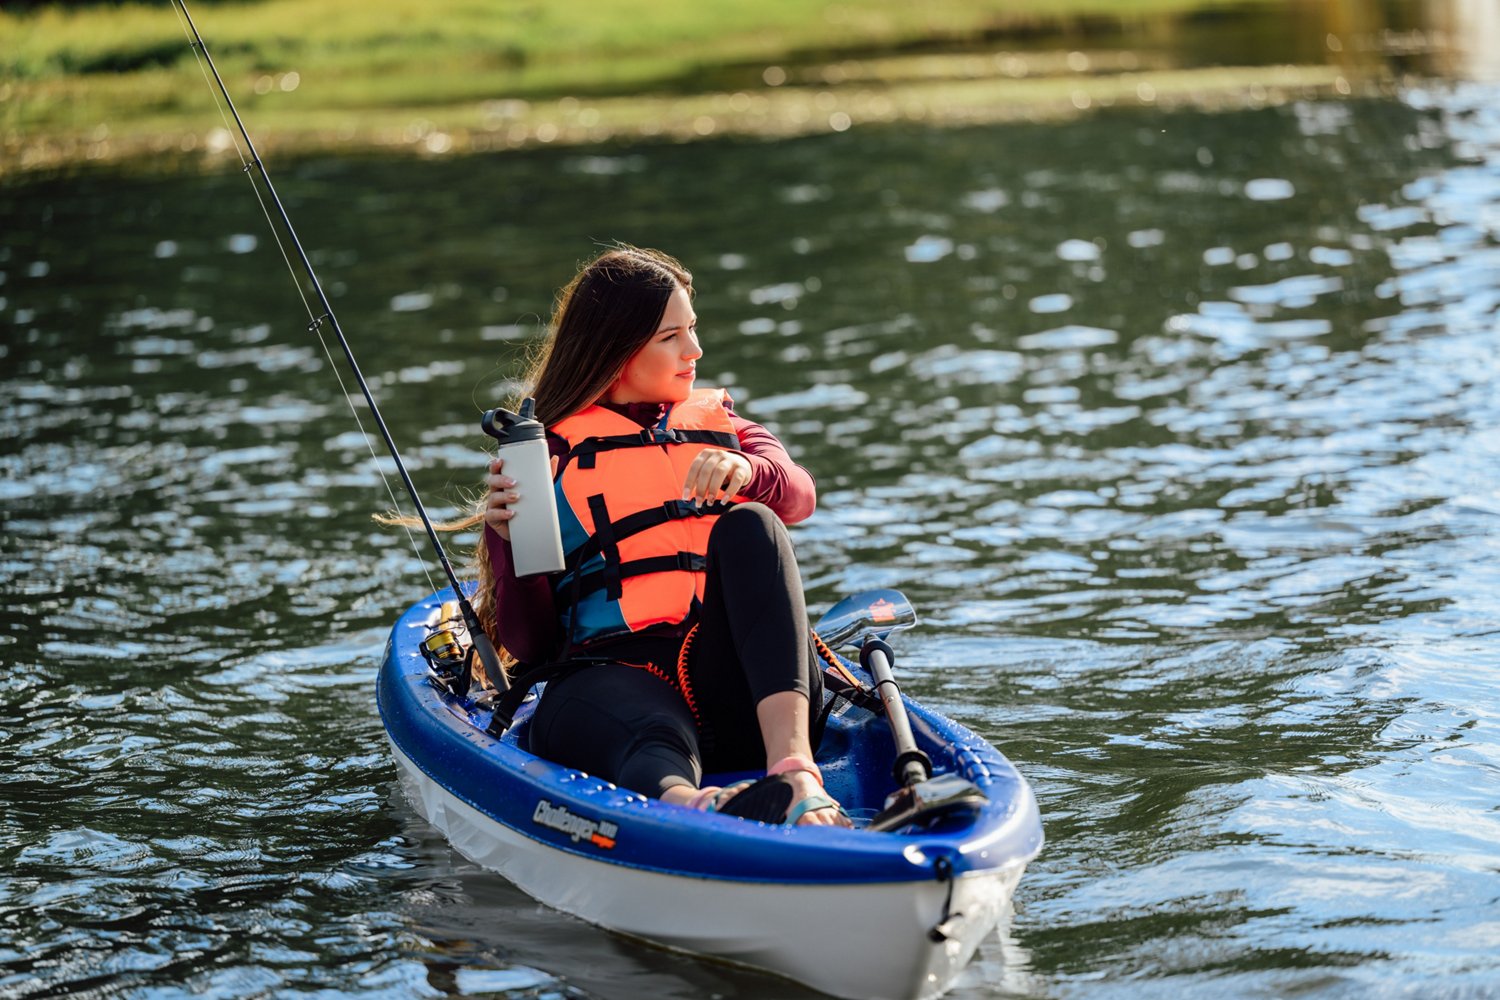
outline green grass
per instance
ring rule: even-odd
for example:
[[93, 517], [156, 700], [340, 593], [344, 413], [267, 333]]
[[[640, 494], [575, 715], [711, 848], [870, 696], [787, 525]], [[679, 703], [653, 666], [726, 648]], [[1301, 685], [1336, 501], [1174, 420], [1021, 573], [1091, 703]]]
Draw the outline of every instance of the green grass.
[[[817, 64], [851, 56], [958, 45], [1021, 27], [1085, 14], [1137, 18], [1184, 14], [1231, 0], [741, 0], [612, 0], [583, 6], [575, 0], [264, 0], [198, 6], [193, 14], [237, 103], [255, 125], [284, 133], [350, 130], [363, 134], [411, 121], [413, 115], [446, 116], [502, 98], [544, 102], [569, 95], [588, 100], [654, 95], [658, 98], [762, 88], [761, 71], [769, 65]], [[52, 7], [0, 15], [0, 137], [8, 153], [50, 144], [59, 148], [105, 134], [115, 139], [206, 131], [220, 120], [173, 6], [127, 4], [76, 8]]]
[[[1145, 16], [1214, 6], [1216, 0], [858, 0], [846, 4], [809, 0], [656, 0], [628, 3], [612, 0], [587, 6], [563, 0], [266, 0], [202, 6], [194, 16], [218, 59], [238, 72], [314, 71], [363, 77], [400, 70], [437, 71], [438, 80], [418, 79], [412, 82], [446, 91], [470, 72], [504, 84], [501, 91], [524, 95], [578, 86], [618, 89], [688, 74], [701, 67], [773, 59], [801, 50], [832, 51], [898, 45], [928, 38], [958, 38], [1009, 25], [1079, 14]], [[0, 13], [0, 74], [30, 81], [74, 74], [129, 72], [190, 64], [182, 30], [171, 8], [161, 5], [128, 5], [79, 8], [45, 7], [27, 14]]]

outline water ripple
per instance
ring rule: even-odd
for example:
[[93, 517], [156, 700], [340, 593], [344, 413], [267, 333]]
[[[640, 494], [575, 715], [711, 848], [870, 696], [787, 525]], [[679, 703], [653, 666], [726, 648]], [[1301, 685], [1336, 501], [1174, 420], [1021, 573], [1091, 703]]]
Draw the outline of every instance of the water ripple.
[[[339, 297], [420, 488], [440, 508], [483, 467], [475, 415], [518, 376], [519, 354], [580, 244], [573, 217], [585, 206], [593, 235], [649, 231], [698, 269], [706, 358], [747, 416], [769, 423], [819, 479], [820, 512], [793, 532], [815, 612], [848, 590], [900, 585], [920, 608], [924, 627], [900, 638], [897, 665], [916, 694], [975, 727], [1017, 759], [1041, 795], [1050, 845], [1024, 883], [1012, 936], [987, 948], [955, 996], [1399, 991], [1488, 988], [1496, 972], [1496, 601], [1500, 588], [1500, 403], [1494, 364], [1500, 282], [1500, 99], [1480, 86], [1412, 89], [1399, 100], [1315, 102], [1221, 114], [1122, 111], [1072, 123], [932, 132], [893, 129], [778, 145], [774, 172], [735, 146], [647, 147], [623, 159], [543, 151], [497, 164], [507, 184], [446, 162], [412, 166], [313, 160], [287, 179], [303, 200], [394, 191], [381, 213], [317, 220]], [[407, 539], [368, 520], [386, 502], [366, 443], [292, 307], [267, 297], [286, 277], [264, 246], [223, 263], [238, 224], [221, 213], [245, 192], [211, 176], [193, 181], [114, 178], [0, 194], [19, 219], [50, 208], [55, 232], [99, 235], [2, 246], [6, 377], [0, 384], [0, 592], [0, 993], [234, 996], [297, 992], [402, 996], [491, 991], [576, 997], [767, 995], [759, 979], [632, 948], [547, 911], [460, 859], [401, 803], [369, 691], [384, 632], [397, 608], [429, 585]], [[156, 206], [152, 216], [101, 228], [102, 183], [110, 206]], [[504, 236], [483, 246], [432, 237], [480, 227]], [[870, 162], [905, 164], [871, 186]], [[723, 208], [707, 233], [702, 205]]]

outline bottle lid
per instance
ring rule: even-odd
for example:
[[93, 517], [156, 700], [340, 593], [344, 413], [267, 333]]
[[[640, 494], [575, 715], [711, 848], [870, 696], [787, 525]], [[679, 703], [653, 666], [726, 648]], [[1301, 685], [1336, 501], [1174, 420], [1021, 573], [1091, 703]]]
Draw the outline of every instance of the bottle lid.
[[535, 405], [534, 398], [529, 397], [524, 400], [518, 413], [501, 408], [492, 409], [484, 414], [481, 420], [482, 431], [494, 438], [502, 445], [534, 440], [545, 440], [545, 426], [533, 417]]

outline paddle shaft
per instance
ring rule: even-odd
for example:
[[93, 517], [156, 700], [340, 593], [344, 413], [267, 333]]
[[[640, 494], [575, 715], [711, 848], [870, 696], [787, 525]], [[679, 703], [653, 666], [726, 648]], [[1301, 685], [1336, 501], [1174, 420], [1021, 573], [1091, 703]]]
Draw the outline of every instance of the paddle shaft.
[[305, 272], [324, 315], [311, 321], [309, 329], [314, 332], [326, 321], [336, 337], [404, 486], [413, 504], [444, 572], [460, 603], [460, 608], [473, 644], [491, 684], [503, 692], [508, 685], [496, 651], [480, 624], [476, 613], [463, 593], [453, 569], [352, 351], [308, 256], [296, 234], [289, 216], [278, 195], [225, 85], [191, 16], [184, 0], [175, 0], [191, 34], [193, 46], [201, 53], [246, 145], [251, 160], [246, 167], [247, 174], [252, 167], [258, 172], [284, 225], [292, 246]]
[[894, 678], [892, 666], [893, 652], [890, 646], [881, 639], [869, 639], [860, 648], [861, 665], [874, 677], [876, 691], [885, 709], [886, 717], [891, 729], [897, 752], [892, 774], [903, 787], [910, 787], [930, 778], [932, 773], [931, 758], [917, 747], [899, 688]]

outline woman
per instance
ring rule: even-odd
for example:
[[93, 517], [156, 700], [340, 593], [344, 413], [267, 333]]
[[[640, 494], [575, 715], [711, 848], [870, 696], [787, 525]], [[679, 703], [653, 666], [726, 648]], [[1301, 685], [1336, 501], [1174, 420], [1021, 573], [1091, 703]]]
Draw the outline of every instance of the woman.
[[[696, 362], [700, 357], [690, 275], [677, 261], [656, 251], [622, 247], [604, 253], [585, 267], [559, 295], [550, 342], [532, 373], [537, 418], [548, 426], [555, 483], [516, 482], [497, 458], [490, 466], [485, 514], [486, 595], [497, 642], [529, 664], [568, 662], [569, 668], [549, 683], [529, 729], [532, 752], [675, 804], [771, 821], [813, 825], [850, 825], [840, 808], [824, 793], [811, 742], [811, 720], [822, 701], [821, 671], [811, 644], [799, 575], [785, 527], [810, 515], [816, 499], [813, 482], [768, 430], [736, 415], [724, 390], [694, 390]], [[517, 578], [510, 560], [509, 521], [531, 492], [550, 488], [557, 494], [569, 569], [549, 576]], [[727, 788], [699, 787], [704, 772], [763, 769], [768, 778]]]

